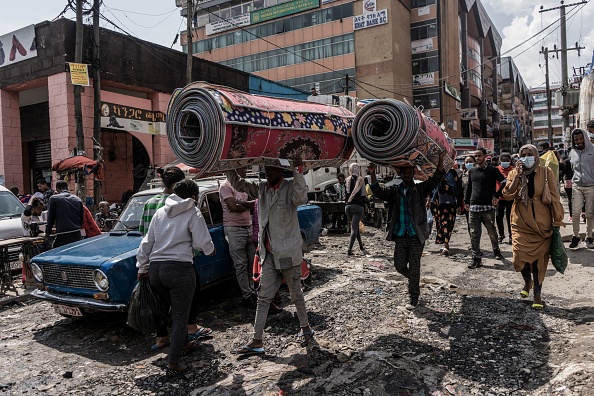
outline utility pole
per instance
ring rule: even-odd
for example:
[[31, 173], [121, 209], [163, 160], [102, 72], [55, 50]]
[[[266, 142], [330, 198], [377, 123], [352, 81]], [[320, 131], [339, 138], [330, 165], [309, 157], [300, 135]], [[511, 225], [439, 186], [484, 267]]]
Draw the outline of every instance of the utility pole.
[[[99, 21], [101, 0], [94, 0], [93, 9], [93, 59], [92, 63], [94, 92], [94, 128], [93, 133], [94, 141], [93, 145], [94, 149], [94, 161], [102, 161], [101, 134], [101, 95], [100, 66], [100, 30]], [[94, 205], [97, 206], [101, 200], [101, 183], [96, 176], [94, 179]]]
[[192, 80], [193, 56], [193, 50], [192, 46], [193, 42], [192, 37], [192, 30], [193, 8], [193, 4], [192, 0], [188, 0], [187, 3], [187, 49], [188, 47], [187, 57], [186, 83], [189, 84], [194, 80]]
[[[82, 87], [79, 85], [74, 85], [74, 102], [76, 134], [76, 155], [84, 153], [84, 135], [82, 119], [82, 110], [81, 97]], [[76, 24], [75, 47], [75, 63], [82, 63], [83, 50], [84, 32], [83, 28], [82, 7], [83, 0], [76, 0]], [[77, 175], [75, 178], [75, 194], [84, 200], [86, 194], [85, 189], [84, 176]]]
[[553, 145], [553, 136], [551, 114], [551, 96], [549, 78], [549, 65], [548, 60], [549, 62], [548, 54], [549, 52], [548, 47], [542, 47], [540, 54], [544, 54], [545, 60], [545, 72], [546, 94], [547, 113], [548, 121], [548, 136], [549, 144]]
[[[576, 48], [567, 49], [566, 7], [576, 6], [587, 3], [587, 1], [583, 1], [576, 3], [564, 5], [564, 1], [561, 1], [561, 6], [545, 9], [544, 10], [542, 5], [539, 13], [551, 11], [559, 9], [560, 13], [561, 46], [560, 50], [555, 47], [554, 51], [549, 51], [557, 53], [561, 52], [562, 81], [562, 85], [561, 89], [563, 93], [569, 88], [567, 56], [567, 51], [572, 50], [577, 50], [579, 55], [580, 50], [585, 48], [579, 47], [576, 42]], [[562, 108], [562, 122], [563, 130], [562, 134], [564, 135], [568, 133], [569, 125], [569, 112], [565, 110], [565, 93], [562, 96], [562, 103], [558, 105]], [[549, 129], [549, 134], [550, 144], [553, 144], [551, 132]], [[550, 95], [550, 94], [547, 87], [547, 94]], [[549, 122], [549, 128], [551, 128], [550, 121]]]
[[347, 73], [345, 76], [345, 83], [344, 92], [345, 96], [348, 96], [349, 92], [349, 76]]

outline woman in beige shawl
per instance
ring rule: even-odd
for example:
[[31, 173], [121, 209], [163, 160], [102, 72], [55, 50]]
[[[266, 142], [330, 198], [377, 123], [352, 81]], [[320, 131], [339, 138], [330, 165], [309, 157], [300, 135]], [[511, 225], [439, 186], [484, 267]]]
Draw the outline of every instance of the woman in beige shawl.
[[[530, 289], [534, 287], [534, 295], [532, 307], [539, 310], [543, 308], [541, 296], [541, 290], [549, 260], [549, 256], [552, 239], [553, 227], [563, 225], [563, 209], [560, 199], [557, 179], [552, 170], [547, 167], [539, 165], [539, 157], [537, 148], [533, 145], [523, 145], [520, 150], [520, 158], [515, 169], [509, 173], [503, 195], [506, 200], [513, 200], [511, 223], [513, 262], [516, 271], [522, 274], [525, 284], [520, 293], [522, 298], [528, 297]], [[543, 203], [543, 192], [546, 200], [547, 194], [545, 188], [547, 182], [550, 195], [550, 204]]]

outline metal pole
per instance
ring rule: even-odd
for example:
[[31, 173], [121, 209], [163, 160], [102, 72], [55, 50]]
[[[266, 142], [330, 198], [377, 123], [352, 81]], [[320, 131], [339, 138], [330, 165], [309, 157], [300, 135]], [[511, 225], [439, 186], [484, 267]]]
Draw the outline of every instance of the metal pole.
[[344, 92], [345, 96], [348, 96], [349, 92], [349, 76], [347, 73], [345, 76], [345, 85]]
[[[75, 155], [82, 154], [84, 151], [84, 133], [82, 119], [82, 108], [81, 97], [82, 87], [79, 85], [74, 85], [74, 107], [75, 115], [76, 151]], [[83, 0], [76, 0], [76, 24], [75, 47], [75, 63], [82, 63], [84, 34], [82, 15], [82, 4]], [[85, 189], [84, 176], [82, 176], [78, 173], [76, 173], [75, 180], [75, 194], [84, 200], [86, 194]]]
[[188, 47], [187, 57], [186, 83], [189, 84], [193, 81], [192, 76], [192, 72], [193, 64], [192, 60], [193, 56], [193, 51], [192, 44], [193, 46], [192, 33], [192, 29], [193, 7], [192, 0], [188, 0], [187, 3], [187, 49]]
[[551, 95], [549, 81], [549, 69], [548, 46], [543, 51], [545, 57], [545, 61], [546, 93], [547, 108], [548, 126], [548, 136], [549, 144], [552, 144], [553, 140], [552, 124], [551, 115]]
[[[562, 85], [562, 90], [567, 90], [569, 87], [568, 75], [567, 52], [567, 42], [566, 19], [565, 4], [564, 6], [562, 0], [560, 10], [560, 19], [561, 41]], [[565, 95], [562, 95], [561, 103], [560, 105], [562, 108], [562, 136], [569, 127], [569, 112], [566, 111], [564, 107], [565, 105]], [[553, 145], [553, 141], [551, 139], [549, 144]]]
[[[101, 92], [100, 69], [100, 30], [99, 21], [101, 0], [94, 0], [93, 9], [93, 60], [92, 64], [93, 72], [94, 96], [94, 129], [93, 133], [94, 139], [94, 158], [96, 162], [102, 160], [101, 139]], [[94, 183], [94, 205], [97, 206], [101, 200], [102, 196], [101, 191], [101, 183], [95, 176]]]

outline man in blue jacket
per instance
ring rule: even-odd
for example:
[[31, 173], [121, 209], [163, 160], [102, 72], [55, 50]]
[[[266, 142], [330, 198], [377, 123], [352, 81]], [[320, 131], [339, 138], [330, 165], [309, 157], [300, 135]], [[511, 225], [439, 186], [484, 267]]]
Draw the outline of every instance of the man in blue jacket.
[[388, 222], [386, 239], [395, 242], [394, 257], [394, 262], [396, 270], [408, 279], [408, 290], [411, 302], [405, 306], [408, 310], [414, 310], [418, 304], [420, 293], [420, 262], [425, 242], [429, 236], [429, 229], [427, 223], [427, 217], [425, 205], [427, 197], [440, 182], [445, 174], [445, 170], [443, 166], [443, 159], [445, 152], [440, 155], [436, 172], [427, 180], [418, 184], [414, 184], [414, 166], [402, 167], [398, 170], [403, 183], [386, 188], [381, 187], [377, 181], [375, 164], [368, 164], [371, 182], [371, 190], [375, 196], [387, 202], [389, 206]]

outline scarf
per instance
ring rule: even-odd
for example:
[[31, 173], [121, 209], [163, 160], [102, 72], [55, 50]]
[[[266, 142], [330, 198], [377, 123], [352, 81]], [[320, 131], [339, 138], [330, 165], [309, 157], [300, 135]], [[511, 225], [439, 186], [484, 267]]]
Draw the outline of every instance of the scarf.
[[528, 149], [534, 157], [535, 160], [533, 166], [530, 168], [525, 168], [521, 176], [521, 187], [519, 193], [521, 199], [523, 204], [527, 206], [528, 202], [528, 179], [527, 177], [537, 169], [540, 163], [540, 158], [537, 147], [531, 144], [527, 144], [520, 148], [519, 153], [521, 154], [524, 149]]

